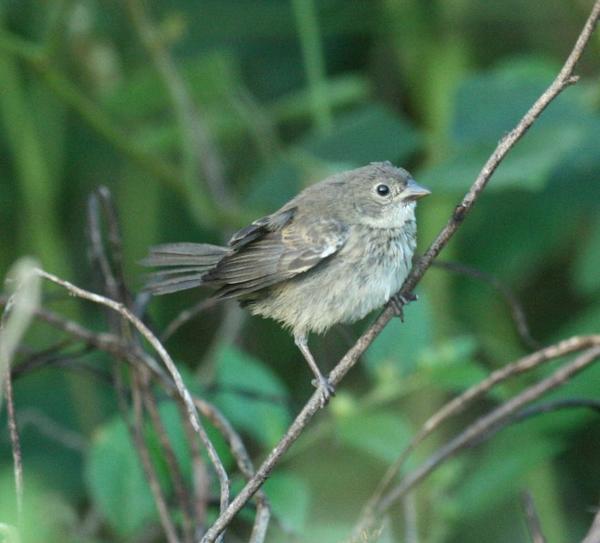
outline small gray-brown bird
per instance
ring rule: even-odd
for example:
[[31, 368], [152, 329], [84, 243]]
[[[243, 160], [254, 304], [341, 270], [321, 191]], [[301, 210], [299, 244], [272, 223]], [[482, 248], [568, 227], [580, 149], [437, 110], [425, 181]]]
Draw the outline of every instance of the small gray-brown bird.
[[325, 405], [335, 389], [321, 373], [307, 345], [308, 332], [322, 333], [334, 324], [354, 322], [387, 302], [399, 289], [410, 271], [416, 240], [415, 206], [417, 200], [431, 193], [416, 183], [407, 171], [384, 161], [333, 175], [307, 188], [277, 211], [254, 222], [233, 235], [227, 247], [192, 243], [175, 243], [153, 247], [143, 264], [168, 268], [152, 275], [146, 288], [154, 294], [164, 294], [204, 285], [217, 288], [216, 298], [236, 298], [252, 313], [275, 319], [291, 330], [297, 345], [311, 368]]

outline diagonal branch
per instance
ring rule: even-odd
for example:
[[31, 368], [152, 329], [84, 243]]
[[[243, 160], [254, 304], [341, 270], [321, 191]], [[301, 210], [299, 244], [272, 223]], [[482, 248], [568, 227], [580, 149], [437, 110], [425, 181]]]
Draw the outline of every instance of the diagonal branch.
[[[398, 294], [406, 296], [411, 293], [435, 259], [450, 240], [470, 211], [496, 169], [508, 153], [534, 123], [550, 103], [566, 88], [577, 81], [577, 77], [573, 75], [573, 71], [590, 39], [600, 16], [600, 0], [597, 0], [572, 50], [559, 73], [551, 84], [526, 113], [513, 130], [503, 137], [495, 150], [485, 164], [471, 187], [457, 207], [445, 226], [435, 239], [421, 259], [417, 262]], [[202, 538], [202, 543], [212, 543], [259, 488], [285, 453], [296, 440], [320, 408], [319, 393], [315, 392], [293, 422], [285, 434], [250, 480]], [[339, 383], [395, 314], [389, 305], [338, 363], [329, 376], [329, 380], [335, 385]]]
[[593, 363], [600, 357], [600, 347], [596, 346], [585, 351], [568, 364], [560, 368], [548, 377], [529, 387], [519, 394], [502, 404], [492, 411], [476, 420], [457, 436], [434, 453], [418, 468], [406, 477], [380, 501], [377, 511], [380, 514], [386, 511], [399, 499], [403, 497], [439, 465], [462, 449], [475, 442], [483, 436], [487, 437], [490, 433], [502, 427], [504, 422], [510, 419], [514, 413], [543, 395], [561, 385]]

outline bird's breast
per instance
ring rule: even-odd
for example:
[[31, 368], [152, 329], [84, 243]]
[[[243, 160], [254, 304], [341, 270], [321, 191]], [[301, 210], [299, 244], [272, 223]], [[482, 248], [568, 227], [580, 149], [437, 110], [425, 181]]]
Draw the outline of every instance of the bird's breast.
[[398, 229], [369, 228], [362, 225], [353, 229], [344, 247], [313, 269], [275, 287], [265, 299], [249, 306], [251, 311], [280, 321], [297, 332], [303, 333], [311, 331], [319, 333], [338, 323], [354, 322], [386, 303], [394, 293], [398, 291], [409, 271], [415, 246], [415, 225], [407, 225]]

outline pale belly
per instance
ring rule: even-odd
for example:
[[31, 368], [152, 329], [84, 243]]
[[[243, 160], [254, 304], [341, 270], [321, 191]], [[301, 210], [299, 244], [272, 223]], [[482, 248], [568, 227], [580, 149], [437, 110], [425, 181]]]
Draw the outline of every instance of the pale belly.
[[400, 288], [410, 270], [415, 244], [414, 230], [404, 228], [396, 231], [376, 231], [365, 239], [364, 233], [359, 237], [349, 240], [344, 249], [309, 272], [273, 288], [265, 298], [250, 304], [249, 308], [252, 313], [276, 319], [299, 335], [311, 332], [323, 332], [334, 324], [352, 322], [360, 319], [372, 311], [384, 305]]

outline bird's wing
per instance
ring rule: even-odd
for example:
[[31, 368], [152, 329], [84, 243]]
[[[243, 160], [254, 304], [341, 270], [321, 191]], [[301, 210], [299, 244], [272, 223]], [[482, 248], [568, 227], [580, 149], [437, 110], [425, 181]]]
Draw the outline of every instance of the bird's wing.
[[288, 224], [293, 218], [297, 210], [295, 206], [290, 207], [285, 207], [270, 215], [261, 218], [254, 221], [249, 225], [233, 234], [229, 242], [229, 246], [236, 250], [264, 236], [270, 232], [279, 230]]
[[222, 286], [216, 295], [225, 298], [243, 296], [293, 277], [311, 269], [328, 257], [339, 251], [348, 238], [349, 230], [347, 226], [334, 219], [322, 219], [309, 225], [290, 222], [284, 227], [276, 230], [264, 232], [261, 236], [245, 243], [232, 253], [224, 257], [213, 270], [205, 276], [205, 280]]

